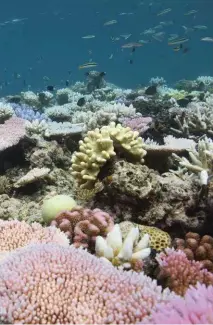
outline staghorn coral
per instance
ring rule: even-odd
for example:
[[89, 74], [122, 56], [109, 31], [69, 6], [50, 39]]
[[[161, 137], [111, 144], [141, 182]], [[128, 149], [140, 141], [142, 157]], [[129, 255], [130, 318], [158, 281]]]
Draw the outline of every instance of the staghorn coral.
[[12, 221], [6, 221], [0, 220], [0, 253], [2, 258], [10, 252], [18, 248], [23, 247], [31, 243], [54, 243], [59, 244], [65, 246], [69, 246], [69, 241], [65, 234], [58, 229], [54, 227], [43, 227], [38, 223], [35, 222], [30, 225], [23, 221], [14, 220]]
[[154, 249], [158, 251], [160, 251], [166, 248], [171, 246], [171, 239], [170, 235], [166, 232], [161, 230], [161, 229], [154, 227], [146, 226], [127, 221], [124, 221], [119, 224], [122, 233], [122, 237], [125, 238], [130, 229], [134, 227], [138, 227], [140, 234], [139, 233], [140, 238], [145, 233], [149, 235], [149, 246]]
[[176, 251], [173, 249], [168, 248], [163, 252], [159, 253], [156, 258], [159, 264], [160, 270], [158, 275], [158, 279], [165, 282], [166, 286], [179, 295], [184, 295], [189, 286], [195, 286], [198, 282], [203, 283], [206, 285], [213, 285], [213, 274], [204, 269], [201, 263], [193, 260], [193, 261], [188, 260], [185, 253], [182, 251]]
[[7, 257], [0, 265], [0, 283], [1, 291], [5, 293], [0, 296], [0, 323], [45, 324], [123, 324], [131, 324], [140, 322], [148, 315], [157, 303], [169, 300], [174, 296], [168, 289], [164, 290], [148, 277], [143, 274], [118, 270], [109, 263], [105, 263], [96, 257], [83, 250], [72, 247], [64, 247], [52, 244], [38, 244], [23, 248]]
[[138, 227], [134, 227], [130, 229], [123, 241], [120, 227], [117, 223], [107, 235], [105, 240], [100, 234], [96, 239], [95, 246], [95, 252], [97, 256], [104, 260], [109, 261], [115, 266], [125, 269], [132, 269], [136, 271], [141, 271], [143, 267], [143, 260], [150, 256], [151, 250], [149, 246], [149, 235], [145, 233], [139, 241], [139, 231]]
[[159, 303], [153, 311], [152, 309], [151, 315], [143, 320], [142, 324], [213, 324], [213, 286], [209, 286], [207, 287], [198, 283], [196, 287], [192, 287], [187, 290], [184, 298], [178, 297], [173, 298], [167, 303]]
[[188, 150], [189, 154], [190, 160], [184, 157], [180, 157], [174, 153], [173, 156], [179, 163], [179, 164], [182, 168], [182, 172], [188, 171], [192, 174], [196, 174], [197, 173], [199, 174], [199, 178], [201, 185], [207, 185], [208, 179], [208, 175], [212, 172], [213, 150], [213, 142], [211, 139], [205, 138], [201, 140], [200, 139], [197, 145], [197, 149], [194, 149]]
[[134, 160], [138, 161], [142, 161], [144, 156], [146, 153], [142, 146], [142, 139], [138, 137], [138, 132], [134, 132], [129, 128], [125, 128], [118, 124], [112, 123], [108, 126], [105, 126], [100, 129], [96, 129], [93, 131], [89, 131], [83, 142], [82, 139], [79, 143], [79, 147], [80, 151], [73, 154], [72, 161], [72, 174], [78, 183], [80, 187], [89, 189], [93, 187], [96, 181], [101, 168], [106, 162], [108, 160], [116, 155], [116, 150], [123, 151]]
[[213, 272], [213, 237], [206, 235], [205, 235], [201, 237], [198, 233], [189, 232], [185, 235], [184, 239], [179, 238], [175, 238], [174, 243], [175, 248], [178, 250], [183, 250], [189, 260], [193, 260], [200, 261], [202, 264], [208, 271]]
[[69, 211], [63, 211], [59, 213], [51, 223], [51, 225], [55, 226], [59, 228], [66, 233], [70, 241], [74, 243], [75, 247], [79, 247], [81, 246], [89, 248], [93, 248], [95, 240], [98, 235], [102, 236], [106, 236], [106, 235], [112, 228], [114, 224], [113, 219], [109, 214], [99, 209], [95, 209], [93, 210], [87, 209], [80, 207], [76, 207]]

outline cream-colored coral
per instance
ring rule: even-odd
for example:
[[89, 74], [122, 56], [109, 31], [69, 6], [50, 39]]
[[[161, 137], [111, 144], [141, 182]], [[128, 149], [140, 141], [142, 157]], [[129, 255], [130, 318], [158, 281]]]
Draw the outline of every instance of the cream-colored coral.
[[50, 171], [50, 169], [48, 168], [33, 168], [25, 175], [18, 180], [14, 185], [15, 188], [18, 188], [26, 185], [30, 183], [32, 183], [36, 181], [42, 180], [45, 176], [47, 176]]
[[122, 233], [120, 227], [117, 223], [113, 228], [107, 235], [106, 239], [101, 236], [97, 236], [96, 241], [95, 247], [96, 255], [107, 261], [109, 261], [115, 266], [119, 266], [125, 269], [133, 269], [136, 271], [140, 271], [143, 265], [142, 260], [146, 258], [150, 255], [151, 251], [149, 244], [149, 235], [144, 232], [142, 237], [139, 241], [139, 231], [138, 227], [132, 227], [126, 235], [124, 239], [122, 239]]
[[138, 137], [138, 132], [134, 132], [129, 128], [122, 127], [120, 124], [116, 125], [113, 121], [109, 126], [105, 126], [100, 129], [96, 129], [93, 131], [89, 131], [83, 141], [81, 140], [79, 143], [79, 152], [74, 152], [72, 159], [72, 174], [77, 181], [81, 188], [87, 188], [89, 189], [93, 187], [96, 181], [101, 168], [109, 159], [116, 155], [116, 150], [122, 150], [135, 161], [142, 161], [146, 153], [142, 146], [143, 143], [141, 138]]
[[150, 247], [158, 251], [160, 251], [166, 248], [171, 246], [171, 239], [170, 235], [166, 232], [156, 227], [146, 226], [127, 221], [124, 221], [119, 224], [123, 238], [125, 238], [128, 233], [132, 228], [137, 227], [138, 227], [140, 234], [140, 238], [144, 233], [148, 234], [150, 239], [149, 243]]

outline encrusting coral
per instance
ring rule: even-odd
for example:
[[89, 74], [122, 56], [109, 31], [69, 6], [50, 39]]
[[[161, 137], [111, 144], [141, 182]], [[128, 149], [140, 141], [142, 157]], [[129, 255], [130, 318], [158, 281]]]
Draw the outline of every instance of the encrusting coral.
[[139, 231], [138, 227], [134, 227], [130, 229], [123, 241], [120, 227], [117, 223], [113, 228], [107, 235], [105, 240], [102, 236], [97, 236], [95, 244], [95, 248], [96, 256], [98, 256], [102, 259], [109, 261], [115, 266], [121, 267], [125, 269], [132, 269], [136, 271], [141, 271], [143, 267], [143, 259], [147, 258], [150, 254], [151, 250], [149, 246], [149, 235], [145, 233], [139, 241]]
[[79, 143], [79, 147], [80, 151], [73, 154], [72, 161], [72, 174], [81, 188], [89, 188], [93, 187], [97, 179], [100, 170], [107, 161], [111, 158], [115, 156], [117, 150], [125, 153], [135, 161], [143, 161], [143, 158], [146, 153], [142, 146], [142, 139], [138, 137], [139, 133], [128, 128], [124, 128], [119, 124], [112, 123], [108, 126], [105, 126], [100, 129], [96, 129], [93, 131], [89, 131], [83, 141], [81, 140]]
[[92, 210], [80, 207], [76, 207], [69, 211], [63, 211], [58, 214], [50, 224], [57, 227], [65, 233], [73, 244], [77, 247], [84, 247], [92, 249], [94, 246], [96, 238], [99, 235], [105, 237], [110, 230], [112, 229], [114, 224], [113, 219], [109, 214], [99, 209]]
[[203, 267], [207, 269], [208, 271], [213, 272], [213, 237], [207, 235], [201, 236], [197, 233], [189, 232], [185, 235], [184, 239], [179, 238], [175, 238], [174, 243], [175, 248], [178, 250], [183, 250], [189, 260], [194, 260], [199, 261], [202, 263]]
[[171, 239], [170, 235], [166, 232], [156, 227], [146, 226], [138, 224], [128, 221], [124, 221], [119, 224], [123, 239], [124, 238], [125, 238], [129, 231], [134, 227], [138, 227], [140, 234], [139, 232], [140, 239], [143, 234], [148, 234], [149, 236], [149, 246], [157, 251], [160, 251], [166, 248], [171, 246]]
[[69, 241], [65, 234], [58, 229], [54, 227], [43, 227], [38, 223], [35, 222], [30, 225], [23, 221], [21, 222], [17, 220], [10, 221], [6, 221], [0, 220], [0, 260], [9, 253], [14, 250], [25, 246], [31, 243], [54, 243], [59, 244], [65, 246], [69, 246]]
[[176, 251], [168, 247], [164, 252], [159, 253], [156, 258], [159, 264], [160, 270], [158, 275], [158, 279], [165, 282], [166, 287], [170, 288], [173, 291], [179, 295], [184, 295], [189, 286], [195, 286], [198, 282], [207, 285], [213, 285], [213, 274], [204, 269], [202, 263], [192, 260], [193, 261], [188, 260], [186, 254], [182, 251]]
[[28, 324], [123, 324], [131, 324], [140, 322], [148, 315], [158, 302], [170, 300], [175, 295], [167, 289], [163, 291], [161, 287], [155, 281], [141, 273], [118, 270], [109, 263], [104, 262], [84, 250], [52, 244], [37, 244], [28, 246], [10, 254], [0, 265], [0, 288], [3, 293], [0, 297], [0, 322], [13, 324], [17, 323]]

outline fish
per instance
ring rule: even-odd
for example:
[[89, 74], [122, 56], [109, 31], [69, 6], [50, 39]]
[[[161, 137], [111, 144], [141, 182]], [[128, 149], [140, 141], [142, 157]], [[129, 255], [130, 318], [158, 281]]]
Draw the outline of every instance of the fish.
[[47, 91], [54, 91], [54, 86], [53, 85], [49, 85], [46, 87]]
[[161, 24], [159, 25], [165, 26], [169, 26], [174, 24], [174, 21], [163, 21], [159, 23]]
[[[178, 52], [181, 48], [181, 46], [178, 46], [173, 48], [174, 52]], [[180, 45], [182, 45], [181, 43]]]
[[177, 34], [170, 34], [168, 40], [169, 41], [171, 41], [178, 38], [180, 36]]
[[11, 23], [16, 23], [21, 22], [28, 19], [29, 18], [22, 18], [18, 19], [19, 18], [11, 20]]
[[105, 21], [104, 26], [107, 26], [112, 25], [117, 23], [117, 20], [111, 20], [106, 22]]
[[129, 59], [129, 63], [132, 64], [133, 64], [133, 60], [131, 59]]
[[112, 53], [109, 57], [109, 59], [112, 59], [113, 58], [113, 54]]
[[183, 14], [186, 16], [188, 16], [194, 14], [198, 12], [198, 10], [191, 10]]
[[82, 37], [84, 39], [90, 39], [95, 38], [95, 35], [87, 35]]
[[65, 86], [68, 87], [69, 85], [69, 80], [66, 80], [65, 82]]
[[84, 97], [82, 97], [78, 100], [77, 104], [80, 108], [81, 107], [86, 103], [86, 101]]
[[133, 34], [121, 34], [120, 36], [124, 38], [126, 40]]
[[193, 30], [195, 29], [191, 27], [187, 27], [183, 25], [182, 25], [183, 30], [184, 28], [185, 34], [195, 31]]
[[153, 34], [152, 37], [156, 40], [162, 42], [165, 35], [165, 32], [158, 32], [160, 33]]
[[194, 28], [192, 29], [199, 30], [204, 30], [208, 29], [208, 27], [204, 25], [197, 25], [192, 27]]
[[142, 45], [142, 43], [132, 42], [133, 43], [128, 43], [121, 46], [123, 48], [135, 48], [143, 46]]
[[157, 86], [155, 85], [151, 86], [150, 86], [145, 90], [145, 94], [148, 95], [153, 95], [157, 93]]
[[160, 16], [166, 14], [172, 10], [171, 8], [166, 8], [168, 9], [165, 9], [157, 14], [157, 16]]
[[213, 37], [205, 37], [200, 39], [202, 40], [200, 41], [213, 42]]
[[171, 46], [175, 45], [182, 44], [189, 41], [189, 38], [177, 38], [179, 39], [175, 39], [173, 40], [168, 42], [168, 45], [173, 45]]
[[97, 66], [98, 64], [94, 62], [89, 62], [85, 63], [79, 66], [79, 69], [92, 68]]
[[143, 32], [139, 34], [141, 35], [147, 35], [154, 34], [156, 32], [155, 29], [150, 28], [146, 30]]

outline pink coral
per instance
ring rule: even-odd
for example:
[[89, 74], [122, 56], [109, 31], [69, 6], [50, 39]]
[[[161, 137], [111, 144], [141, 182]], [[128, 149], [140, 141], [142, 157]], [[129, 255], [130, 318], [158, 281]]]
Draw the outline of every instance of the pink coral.
[[101, 260], [82, 249], [77, 249], [72, 246], [64, 247], [54, 244], [35, 244], [21, 249], [12, 253], [0, 263], [0, 320], [6, 323], [39, 324], [115, 324], [130, 324], [139, 322], [150, 313], [153, 307], [158, 303], [172, 298], [173, 294], [157, 285], [155, 281], [141, 273], [129, 272], [116, 269], [109, 263]]
[[69, 238], [74, 243], [76, 247], [82, 246], [88, 248], [88, 247], [92, 248], [94, 246], [95, 240], [98, 235], [105, 236], [112, 228], [114, 224], [113, 219], [109, 214], [99, 209], [93, 209], [95, 210], [86, 209], [81, 207], [77, 207], [70, 211], [63, 211], [59, 213], [56, 217], [50, 224], [60, 228]]
[[122, 119], [122, 125], [126, 127], [130, 127], [132, 130], [137, 131], [141, 134], [142, 134], [149, 129], [149, 127], [150, 123], [151, 125], [152, 119], [151, 117], [136, 117], [132, 118], [126, 118]]
[[27, 245], [30, 243], [50, 243], [48, 242], [56, 243], [67, 246], [69, 245], [68, 239], [65, 234], [58, 229], [54, 227], [43, 227], [38, 223], [33, 223], [30, 225], [23, 221], [21, 222], [17, 220], [10, 221], [6, 221], [0, 220], [0, 253], [2, 257], [9, 252], [16, 249]]
[[151, 316], [144, 320], [143, 324], [200, 324], [213, 324], [213, 286], [205, 287], [207, 286], [199, 284], [195, 287], [192, 287], [188, 289], [184, 297], [185, 298], [176, 297], [167, 303], [161, 303], [157, 305], [156, 310], [151, 313]]
[[8, 119], [5, 123], [0, 125], [0, 152], [8, 148], [18, 144], [20, 140], [24, 138], [26, 134], [25, 127], [25, 123], [26, 121], [20, 118], [15, 117], [11, 117], [13, 118]]
[[166, 280], [166, 286], [167, 286], [176, 293], [180, 295], [184, 295], [186, 291], [189, 287], [191, 285], [195, 286], [198, 282], [208, 285], [213, 284], [213, 274], [204, 269], [200, 262], [192, 261], [188, 260], [185, 253], [182, 251], [176, 251], [173, 249], [167, 248], [164, 252], [158, 254], [156, 258], [158, 262], [160, 267], [160, 271], [158, 277], [161, 280]]

